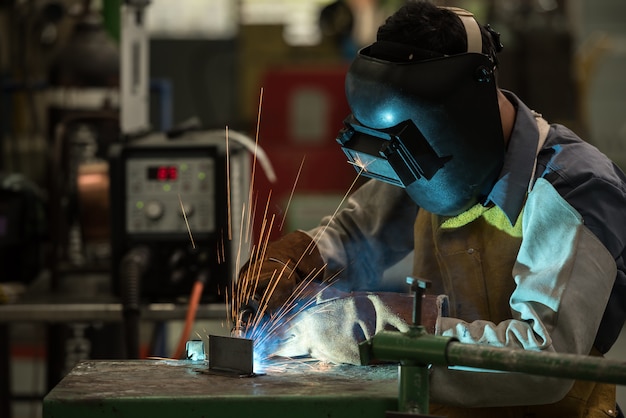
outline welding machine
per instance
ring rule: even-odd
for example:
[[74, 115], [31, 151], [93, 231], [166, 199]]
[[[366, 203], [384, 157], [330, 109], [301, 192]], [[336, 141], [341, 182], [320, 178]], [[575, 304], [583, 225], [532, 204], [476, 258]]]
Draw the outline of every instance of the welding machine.
[[221, 301], [236, 269], [234, 259], [237, 254], [247, 260], [249, 250], [240, 240], [244, 201], [248, 194], [250, 179], [250, 155], [242, 142], [234, 139], [227, 141], [225, 131], [192, 131], [173, 137], [163, 134], [151, 134], [132, 141], [111, 145], [109, 155], [111, 218], [112, 274], [113, 292], [119, 295], [123, 281], [129, 280], [121, 266], [125, 257], [136, 252], [146, 258], [138, 285], [141, 299], [150, 302], [174, 300], [189, 293], [196, 280], [204, 280], [203, 302]]

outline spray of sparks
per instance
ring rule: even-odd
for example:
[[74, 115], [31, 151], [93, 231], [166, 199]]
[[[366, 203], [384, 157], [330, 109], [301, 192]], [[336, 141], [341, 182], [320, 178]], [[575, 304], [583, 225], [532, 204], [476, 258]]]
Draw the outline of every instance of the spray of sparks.
[[[260, 276], [260, 260], [265, 259], [271, 233], [275, 227], [275, 214], [269, 215], [271, 189], [266, 201], [257, 244], [252, 245], [249, 257], [250, 268], [246, 274], [233, 280], [233, 286], [226, 290], [226, 301], [227, 319], [233, 331], [230, 336], [249, 338], [254, 341], [254, 370], [275, 373], [284, 371], [286, 366], [294, 361], [289, 359], [275, 359], [271, 348], [279, 337], [278, 332], [288, 330], [290, 321], [301, 312], [314, 304], [317, 296], [333, 283], [335, 276], [322, 281], [322, 269], [312, 272], [299, 283], [294, 291], [287, 299], [280, 308], [271, 312], [266, 307], [281, 279], [290, 275], [292, 271], [286, 265], [280, 270], [275, 271], [261, 297], [258, 301], [259, 305], [253, 318], [243, 321], [240, 311], [257, 293]], [[257, 204], [254, 188], [263, 93], [261, 88], [259, 102], [248, 200], [241, 209], [238, 241], [239, 245], [234, 262], [236, 272], [241, 271], [243, 246], [250, 245]], [[227, 239], [232, 241], [230, 171], [229, 134], [227, 126], [225, 136], [226, 142], [227, 204], [228, 224]], [[366, 170], [366, 165], [360, 159], [351, 163], [360, 169], [332, 216], [334, 218], [354, 187], [361, 173]], [[279, 229], [282, 229], [304, 162], [303, 158], [292, 188]], [[299, 360], [298, 364], [310, 365], [311, 368], [322, 370], [329, 365], [310, 360]], [[315, 237], [296, 263], [294, 269], [312, 250], [317, 237]], [[185, 215], [185, 220], [192, 243], [193, 238]], [[320, 236], [325, 232], [325, 228], [319, 231]], [[186, 214], [181, 200], [181, 210]], [[221, 259], [225, 259], [223, 253]]]

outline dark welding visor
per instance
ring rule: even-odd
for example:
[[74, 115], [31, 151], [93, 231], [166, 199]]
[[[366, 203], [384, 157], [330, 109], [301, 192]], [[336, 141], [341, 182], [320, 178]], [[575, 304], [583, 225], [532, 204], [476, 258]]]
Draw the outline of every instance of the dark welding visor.
[[374, 178], [401, 187], [407, 187], [419, 178], [431, 179], [438, 170], [449, 160], [450, 156], [439, 157], [411, 119], [387, 129], [375, 130], [362, 125], [351, 115], [344, 120], [345, 127], [340, 133], [337, 139], [348, 159], [363, 176]]

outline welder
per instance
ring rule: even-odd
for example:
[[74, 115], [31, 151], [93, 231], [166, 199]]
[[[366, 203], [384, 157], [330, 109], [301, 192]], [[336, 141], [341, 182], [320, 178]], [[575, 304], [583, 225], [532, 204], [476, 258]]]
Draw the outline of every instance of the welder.
[[[267, 305], [268, 312], [279, 308], [300, 284], [314, 276], [320, 283], [334, 278], [333, 292], [297, 317], [277, 351], [286, 355], [308, 355], [330, 362], [359, 364], [357, 343], [387, 326], [403, 331], [407, 324], [405, 295], [377, 294], [384, 271], [414, 251], [412, 276], [429, 280], [436, 303], [424, 304], [423, 327], [438, 335], [453, 337], [464, 343], [549, 352], [603, 356], [616, 340], [626, 318], [626, 176], [607, 157], [563, 125], [548, 122], [513, 93], [497, 87], [497, 54], [502, 47], [497, 31], [478, 23], [472, 14], [462, 9], [438, 7], [428, 2], [407, 2], [378, 29], [376, 42], [360, 50], [346, 74], [345, 90], [351, 110], [337, 139], [348, 159], [362, 175], [371, 178], [352, 194], [344, 208], [309, 231], [296, 230], [269, 244], [262, 256], [251, 260], [241, 271], [239, 280], [254, 272], [260, 279], [249, 306], [256, 306], [273, 278], [281, 277]], [[618, 416], [614, 385], [584, 381], [573, 381], [521, 374], [463, 370], [433, 367], [430, 377], [431, 414], [453, 417], [595, 417]]]

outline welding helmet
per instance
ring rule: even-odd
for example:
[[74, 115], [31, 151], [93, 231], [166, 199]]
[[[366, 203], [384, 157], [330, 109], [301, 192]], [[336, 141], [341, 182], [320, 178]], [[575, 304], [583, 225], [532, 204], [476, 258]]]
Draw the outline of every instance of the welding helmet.
[[493, 58], [483, 52], [479, 25], [470, 13], [459, 9], [454, 9], [466, 27], [468, 51], [455, 55], [444, 55], [416, 49], [409, 45], [380, 41], [361, 49], [349, 68], [345, 81], [346, 97], [352, 113], [344, 121], [344, 126], [337, 138], [350, 162], [363, 175], [405, 188], [410, 197], [422, 208], [438, 215], [454, 216], [468, 209], [489, 193], [501, 169], [504, 156], [504, 141], [498, 104]]

